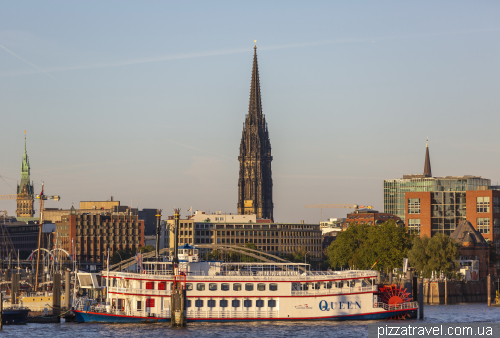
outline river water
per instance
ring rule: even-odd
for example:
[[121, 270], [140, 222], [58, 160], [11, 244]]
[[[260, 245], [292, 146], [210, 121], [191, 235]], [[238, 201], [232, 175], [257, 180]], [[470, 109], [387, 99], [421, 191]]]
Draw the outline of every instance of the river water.
[[[172, 328], [169, 323], [153, 324], [99, 324], [87, 323], [83, 324], [75, 323], [47, 324], [30, 324], [19, 326], [4, 326], [0, 333], [0, 337], [46, 337], [55, 338], [62, 337], [69, 338], [92, 337], [145, 337], [149, 338], [160, 337], [254, 337], [260, 338], [267, 337], [350, 337], [360, 338], [368, 335], [367, 325], [374, 323], [387, 323], [388, 321], [289, 321], [285, 322], [252, 322], [214, 323], [188, 323], [186, 328]], [[424, 320], [406, 320], [405, 323], [500, 323], [500, 307], [489, 307], [484, 303], [473, 303], [471, 304], [443, 305], [426, 305], [424, 309]]]

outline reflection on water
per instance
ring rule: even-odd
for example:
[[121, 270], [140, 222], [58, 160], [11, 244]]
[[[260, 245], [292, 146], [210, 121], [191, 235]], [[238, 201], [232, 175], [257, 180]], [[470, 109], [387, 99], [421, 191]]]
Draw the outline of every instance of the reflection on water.
[[[190, 337], [195, 336], [204, 337], [256, 337], [260, 338], [269, 337], [352, 337], [359, 338], [367, 336], [367, 324], [374, 323], [381, 321], [304, 321], [290, 322], [281, 322], [216, 323], [190, 323], [185, 329], [172, 329], [168, 323], [154, 324], [84, 324], [72, 323], [50, 324], [30, 324], [22, 326], [5, 326], [0, 333], [0, 337], [45, 337], [56, 338], [60, 337], [69, 338], [92, 337], [145, 337], [149, 338], [162, 337]], [[425, 318], [423, 322], [432, 323], [442, 323], [491, 322], [500, 323], [500, 307], [489, 307], [485, 304], [470, 304], [425, 306], [424, 311]], [[417, 319], [405, 322], [422, 322]]]

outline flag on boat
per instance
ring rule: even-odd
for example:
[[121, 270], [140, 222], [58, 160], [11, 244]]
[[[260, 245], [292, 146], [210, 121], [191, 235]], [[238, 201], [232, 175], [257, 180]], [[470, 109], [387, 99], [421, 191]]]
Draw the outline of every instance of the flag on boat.
[[371, 267], [369, 270], [372, 270], [374, 267], [378, 262], [378, 259]]
[[32, 260], [33, 259], [34, 249], [28, 258], [28, 260]]
[[191, 212], [192, 210], [192, 205], [187, 211], [187, 212]]
[[143, 268], [142, 261], [142, 253], [138, 252], [134, 257], [135, 260], [140, 273], [142, 273]]

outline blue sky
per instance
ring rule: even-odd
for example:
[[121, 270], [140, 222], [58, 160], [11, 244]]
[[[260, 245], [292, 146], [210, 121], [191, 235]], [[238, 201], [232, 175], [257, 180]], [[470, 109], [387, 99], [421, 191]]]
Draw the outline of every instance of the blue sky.
[[[273, 164], [275, 219], [281, 222], [319, 222], [319, 210], [303, 209], [305, 204], [328, 203], [369, 204], [382, 211], [382, 180], [423, 171], [426, 136], [429, 140], [433, 175], [478, 175], [500, 182], [499, 102], [500, 2], [445, 1], [435, 2], [368, 1], [362, 2], [329, 1], [175, 2], [160, 1], [6, 2], [0, 3], [0, 194], [13, 194], [20, 172], [23, 148], [23, 130], [27, 130], [29, 155], [37, 193], [43, 179], [48, 194], [61, 194], [61, 202], [49, 202], [46, 206], [67, 208], [83, 200], [106, 200], [112, 195], [127, 205], [165, 209], [167, 215], [175, 207], [236, 213], [239, 145], [244, 117], [248, 110], [253, 41], [257, 39], [263, 108], [268, 122], [274, 159]], [[15, 202], [0, 200], [0, 210], [15, 211]], [[347, 210], [328, 210], [322, 216], [344, 217]]]

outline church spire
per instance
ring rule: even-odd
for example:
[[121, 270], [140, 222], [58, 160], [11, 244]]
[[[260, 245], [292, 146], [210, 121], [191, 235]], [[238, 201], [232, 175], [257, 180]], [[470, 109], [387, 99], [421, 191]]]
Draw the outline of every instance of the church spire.
[[432, 177], [431, 166], [429, 152], [428, 142], [428, 138], [427, 137], [426, 147], [426, 151], [424, 169], [424, 176], [428, 177]]
[[269, 134], [262, 108], [256, 48], [255, 44], [254, 51], [249, 106], [243, 127], [242, 137], [240, 145], [240, 155], [238, 159], [240, 163], [240, 169], [238, 185], [239, 189], [238, 196], [238, 214], [256, 214], [258, 218], [262, 218], [273, 219], [272, 182], [271, 162], [272, 160]]
[[252, 74], [250, 95], [249, 108], [249, 114], [254, 122], [258, 120], [258, 119], [262, 114], [262, 109], [260, 88], [259, 73], [258, 69], [257, 54], [257, 47], [255, 43], [254, 49], [254, 53]]

